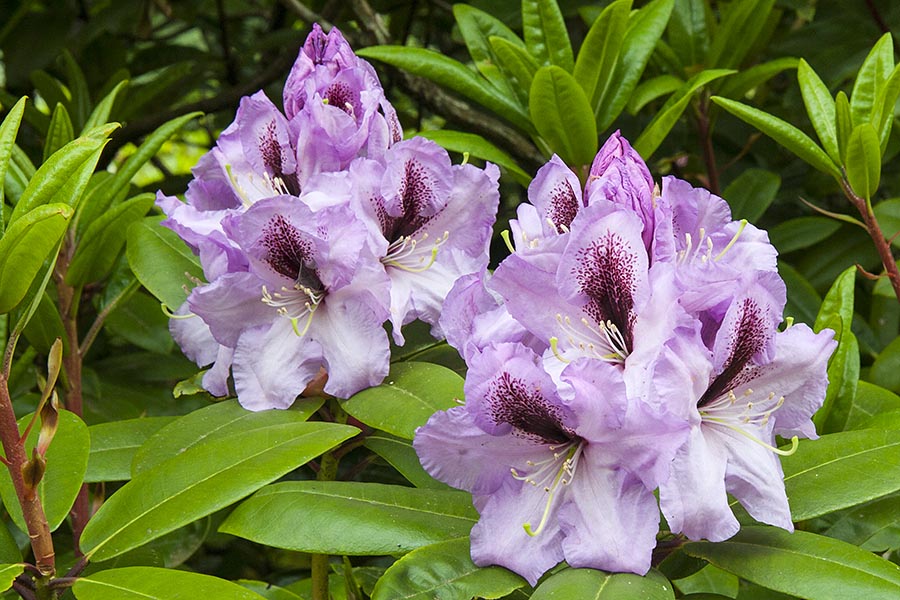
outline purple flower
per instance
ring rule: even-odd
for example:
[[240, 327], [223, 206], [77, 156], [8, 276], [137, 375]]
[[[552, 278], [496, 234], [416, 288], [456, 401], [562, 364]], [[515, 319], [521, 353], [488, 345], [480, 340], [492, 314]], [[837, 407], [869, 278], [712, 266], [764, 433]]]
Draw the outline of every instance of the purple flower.
[[735, 534], [740, 527], [730, 508], [727, 493], [735, 496], [754, 519], [793, 531], [778, 454], [785, 453], [775, 447], [775, 435], [815, 437], [811, 416], [822, 404], [827, 385], [826, 364], [834, 348], [833, 332], [827, 329], [817, 334], [801, 323], [779, 333], [775, 328], [780, 319], [781, 302], [765, 295], [765, 287], [750, 287], [735, 296], [709, 350], [700, 338], [698, 322], [693, 329], [680, 329], [667, 344], [652, 368], [652, 380], [646, 400], [663, 403], [690, 423], [692, 433], [671, 464], [671, 475], [660, 487], [660, 505], [671, 529], [693, 539], [725, 540]]
[[444, 299], [458, 277], [485, 269], [488, 261], [488, 247], [499, 200], [498, 185], [499, 170], [490, 163], [483, 170], [471, 165], [451, 165], [449, 156], [443, 148], [423, 138], [415, 138], [396, 144], [387, 151], [381, 161], [359, 159], [351, 165], [350, 174], [354, 187], [354, 204], [357, 214], [366, 221], [382, 264], [391, 281], [391, 318], [397, 343], [402, 343], [401, 326], [417, 318], [431, 324], [436, 335], [440, 335], [438, 320]]
[[471, 533], [473, 561], [479, 565], [503, 564], [534, 584], [542, 574], [564, 558], [571, 566], [647, 573], [658, 527], [658, 511], [652, 491], [683, 438], [683, 427], [629, 400], [620, 370], [602, 361], [583, 359], [566, 366], [559, 388], [539, 365], [539, 357], [521, 344], [506, 343], [491, 345], [470, 357], [465, 389], [467, 404], [434, 415], [417, 433], [413, 444], [425, 469], [437, 479], [470, 492], [481, 516]]
[[251, 409], [286, 408], [324, 366], [330, 375], [324, 391], [344, 398], [381, 381], [388, 371], [389, 347], [382, 324], [387, 317], [388, 282], [369, 247], [366, 230], [346, 205], [328, 206], [314, 213], [308, 205], [286, 195], [259, 201], [245, 212], [227, 217], [223, 229], [247, 257], [248, 270], [226, 273], [207, 285], [195, 288], [188, 299], [191, 311], [201, 317], [218, 343], [234, 350], [232, 371], [239, 402]]

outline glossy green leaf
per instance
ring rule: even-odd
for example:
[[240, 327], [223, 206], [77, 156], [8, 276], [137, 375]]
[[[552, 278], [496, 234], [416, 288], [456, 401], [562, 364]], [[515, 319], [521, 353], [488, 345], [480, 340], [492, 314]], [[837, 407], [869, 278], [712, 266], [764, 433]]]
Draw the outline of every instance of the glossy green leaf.
[[131, 477], [131, 467], [133, 458], [137, 450], [144, 442], [161, 428], [175, 420], [175, 417], [143, 417], [145, 418], [123, 420], [89, 426], [91, 447], [84, 479], [87, 483], [114, 481], [128, 481]]
[[597, 132], [590, 104], [579, 84], [569, 73], [557, 66], [547, 66], [538, 70], [533, 80], [529, 96], [529, 108], [532, 120], [540, 136], [548, 143], [549, 147], [577, 172], [582, 167], [590, 164], [596, 154], [598, 145]]
[[470, 556], [470, 542], [468, 536], [422, 547], [409, 553], [389, 567], [376, 585], [371, 600], [431, 600], [438, 598], [449, 600], [469, 600], [474, 597], [489, 599], [502, 598], [527, 584], [521, 577], [501, 567], [494, 566], [485, 568], [475, 566]]
[[416, 428], [424, 424], [433, 413], [439, 410], [445, 410], [457, 405], [457, 400], [463, 398], [463, 381], [461, 377], [449, 369], [435, 364], [414, 362], [393, 363], [390, 373], [381, 385], [363, 390], [341, 404], [343, 409], [362, 422], [375, 428], [406, 439], [413, 439]]
[[357, 54], [362, 57], [381, 61], [411, 73], [431, 80], [474, 101], [491, 110], [515, 125], [527, 131], [531, 130], [530, 120], [522, 107], [512, 100], [483, 84], [484, 80], [464, 65], [453, 59], [427, 49], [398, 46], [374, 46], [358, 50]]
[[673, 8], [674, 0], [652, 0], [630, 16], [612, 82], [605, 90], [595, 105], [598, 109], [596, 123], [599, 132], [605, 131], [621, 113], [635, 89], [653, 52], [659, 42]]
[[590, 28], [579, 51], [574, 67], [573, 76], [586, 95], [595, 116], [599, 114], [600, 100], [607, 92], [607, 88], [612, 84], [616, 65], [622, 48], [633, 0], [616, 0], [606, 7]]
[[52, 114], [45, 141], [43, 152], [43, 162], [46, 162], [49, 157], [55, 152], [73, 140], [74, 136], [73, 126], [69, 116], [63, 104], [57, 104]]
[[773, 245], [778, 249], [779, 253], [783, 254], [810, 247], [825, 240], [836, 232], [840, 227], [840, 223], [833, 219], [820, 216], [807, 216], [788, 220], [781, 223], [769, 230], [769, 238]]
[[[75, 413], [60, 409], [58, 429], [46, 454], [47, 465], [45, 473], [38, 487], [37, 493], [43, 507], [51, 531], [55, 530], [65, 520], [81, 486], [86, 469], [90, 447], [90, 439], [87, 426]], [[11, 480], [4, 476], [0, 481], [0, 495], [14, 523], [23, 531], [28, 531]], [[40, 426], [39, 421], [32, 430], [26, 442], [26, 454], [30, 457], [37, 442]], [[31, 418], [30, 414], [18, 420], [19, 431], [23, 433]]]
[[533, 57], [522, 47], [504, 38], [493, 36], [489, 36], [489, 43], [499, 66], [509, 80], [517, 98], [527, 104], [528, 95], [534, 75], [537, 71], [539, 66]]
[[196, 600], [200, 598], [236, 600], [265, 600], [262, 596], [233, 582], [208, 575], [184, 571], [151, 567], [134, 566], [101, 571], [90, 576], [78, 578], [72, 589], [77, 600]]
[[736, 598], [739, 590], [739, 581], [737, 577], [712, 565], [706, 565], [704, 568], [688, 577], [672, 581], [681, 594], [717, 593], [724, 597]]
[[324, 401], [320, 398], [299, 399], [289, 410], [270, 410], [254, 412], [243, 408], [235, 399], [218, 402], [184, 416], [160, 429], [141, 446], [134, 455], [132, 466], [132, 474], [137, 475], [153, 469], [171, 458], [178, 456], [199, 445], [238, 433], [282, 425], [297, 425], [307, 421], [312, 414], [319, 409]]
[[411, 483], [418, 488], [441, 489], [449, 489], [447, 485], [435, 480], [422, 468], [417, 455], [410, 441], [385, 434], [375, 434], [366, 437], [365, 446], [383, 458]]
[[844, 600], [848, 598], [865, 598], [869, 600], [885, 600], [897, 598], [900, 593], [900, 567], [868, 552], [844, 542], [798, 530], [792, 534], [777, 528], [755, 527], [744, 527], [737, 535], [723, 542], [690, 542], [684, 547], [686, 551], [740, 577], [778, 591], [816, 600]]
[[790, 57], [783, 57], [762, 63], [743, 70], [724, 81], [718, 91], [719, 96], [735, 99], [740, 99], [773, 77], [786, 70], [797, 68], [798, 59]]
[[851, 430], [867, 428], [875, 417], [886, 412], [900, 410], [900, 396], [893, 392], [878, 385], [864, 381], [859, 381], [856, 396], [851, 406], [846, 424], [846, 429]]
[[785, 316], [794, 317], [797, 321], [805, 323], [811, 327], [814, 323], [822, 300], [820, 296], [807, 279], [785, 261], [779, 261], [777, 266], [779, 274], [784, 281], [787, 288], [787, 302], [784, 312]]
[[643, 158], [648, 159], [658, 147], [684, 112], [694, 95], [705, 86], [716, 80], [734, 73], [735, 71], [716, 69], [702, 71], [688, 80], [671, 96], [634, 143], [634, 147]]
[[838, 346], [830, 359], [827, 372], [829, 383], [825, 399], [822, 408], [814, 415], [813, 420], [819, 432], [830, 432], [843, 430], [856, 393], [856, 388], [859, 377], [859, 352], [858, 343], [851, 329], [854, 306], [854, 292], [856, 271], [856, 267], [849, 267], [835, 280], [824, 299], [815, 323], [814, 330], [818, 332], [827, 327], [832, 329], [838, 342]]
[[854, 127], [864, 123], [870, 123], [875, 103], [880, 93], [894, 68], [893, 44], [891, 34], [885, 33], [873, 47], [860, 68], [855, 81], [850, 97], [850, 104], [852, 123]]
[[126, 235], [127, 243], [126, 252], [129, 265], [137, 278], [152, 294], [174, 311], [188, 298], [184, 286], [192, 287], [195, 280], [202, 280], [203, 274], [197, 258], [176, 233], [159, 225], [163, 217], [149, 217], [130, 225]]
[[491, 36], [500, 37], [515, 45], [524, 48], [524, 44], [520, 38], [499, 19], [479, 9], [467, 4], [454, 4], [453, 9], [453, 14], [470, 55], [478, 71], [499, 90], [508, 97], [515, 96], [514, 88], [496, 63], [489, 40]]
[[427, 130], [418, 132], [417, 135], [433, 141], [450, 151], [469, 154], [474, 157], [492, 162], [508, 170], [511, 175], [522, 185], [527, 186], [532, 179], [515, 161], [511, 156], [481, 136], [476, 134], [447, 130]]
[[[10, 109], [0, 126], [0, 204], [2, 204], [5, 195], [5, 182], [9, 164], [12, 153], [15, 146], [15, 141], [25, 108], [27, 98], [23, 97]], [[5, 217], [0, 210], [0, 237], [5, 230]]]
[[128, 227], [145, 216], [155, 202], [155, 194], [147, 193], [139, 195], [113, 207], [90, 224], [80, 239], [71, 263], [66, 273], [66, 282], [75, 287], [103, 279], [108, 275], [125, 244]]
[[7, 165], [7, 171], [4, 183], [4, 196], [10, 204], [16, 204], [23, 193], [36, 170], [30, 159], [17, 145], [13, 144], [12, 150]]
[[874, 127], [868, 123], [863, 123], [854, 127], [850, 136], [846, 152], [845, 167], [848, 181], [855, 193], [866, 200], [870, 200], [877, 190], [880, 182], [881, 165], [880, 139]]
[[302, 481], [278, 483], [266, 487], [236, 508], [220, 527], [220, 531], [251, 540], [264, 545], [298, 551], [332, 554], [365, 555], [403, 554], [420, 547], [468, 535], [478, 516], [471, 504], [471, 497], [467, 492], [420, 489], [375, 483]]
[[739, 67], [744, 61], [757, 39], [763, 31], [770, 14], [774, 5], [774, 0], [746, 0], [729, 4], [723, 18], [714, 32], [704, 64], [710, 67], [731, 69]]
[[236, 581], [238, 584], [258, 594], [267, 600], [305, 600], [305, 598], [294, 593], [284, 588], [261, 581], [245, 580], [244, 579]]
[[525, 44], [530, 54], [535, 57], [540, 65], [555, 65], [571, 73], [574, 65], [573, 53], [566, 26], [561, 12], [556, 0], [522, 0], [522, 21]]
[[590, 569], [573, 569], [569, 568], [548, 577], [535, 589], [531, 600], [566, 600], [576, 598], [590, 598], [594, 600], [664, 600], [675, 599], [672, 584], [658, 571], [652, 570], [644, 577], [629, 573], [611, 573]]
[[835, 103], [836, 134], [842, 165], [846, 160], [846, 155], [850, 136], [853, 129], [853, 125], [850, 104], [847, 96], [842, 90], [836, 94]]
[[868, 378], [871, 382], [894, 392], [900, 392], [900, 337], [893, 340], [889, 345], [881, 351], [870, 369]]
[[57, 338], [62, 338], [64, 345], [64, 349], [68, 353], [68, 344], [63, 323], [55, 300], [45, 292], [40, 299], [36, 311], [25, 327], [24, 333], [30, 344], [43, 354], [47, 354]]
[[6, 564], [18, 563], [22, 561], [23, 556], [16, 540], [13, 536], [10, 530], [11, 524], [4, 523], [0, 528], [0, 561]]
[[9, 221], [10, 225], [33, 208], [46, 204], [61, 203], [76, 206], [99, 159], [100, 152], [108, 141], [108, 137], [119, 125], [111, 124], [93, 130], [67, 144], [52, 155], [36, 172], [16, 204]]
[[723, 197], [725, 198], [732, 210], [732, 218], [736, 220], [745, 219], [750, 222], [756, 222], [775, 199], [781, 184], [781, 177], [775, 173], [762, 169], [751, 168], [744, 171], [730, 183], [723, 193]]
[[842, 518], [837, 521], [823, 532], [826, 536], [842, 540], [870, 551], [879, 553], [900, 548], [900, 496], [895, 495], [858, 506], [846, 511]]
[[11, 224], [0, 241], [0, 314], [7, 313], [22, 301], [49, 255], [56, 250], [57, 246], [65, 231], [73, 210], [65, 204], [48, 204], [40, 206], [29, 212]]
[[129, 84], [128, 80], [122, 80], [94, 107], [85, 124], [85, 129], [87, 130], [107, 122], [111, 112], [120, 92]]
[[186, 524], [230, 505], [358, 433], [358, 429], [340, 424], [299, 422], [270, 425], [219, 436], [192, 447], [151, 469], [136, 473], [133, 479], [111, 496], [89, 522], [81, 537], [81, 549], [93, 560], [105, 560], [121, 554]]
[[0, 564], [0, 592], [2, 592], [10, 589], [16, 577], [24, 572], [25, 564]]
[[891, 73], [887, 80], [880, 89], [873, 108], [871, 122], [879, 134], [881, 155], [884, 155], [894, 120], [894, 109], [900, 93], [900, 65], [897, 65]]
[[827, 87], [812, 68], [805, 60], [800, 59], [797, 74], [803, 100], [808, 115], [823, 147], [833, 161], [840, 162], [840, 154], [838, 148], [835, 119], [835, 103]]
[[802, 521], [875, 499], [900, 490], [900, 480], [889, 477], [874, 477], [872, 473], [885, 473], [900, 468], [900, 431], [861, 430], [836, 433], [821, 436], [818, 440], [802, 440], [795, 454], [781, 458], [785, 476], [785, 486], [790, 502], [793, 521]]
[[708, 10], [705, 0], [676, 0], [667, 30], [669, 43], [684, 65], [696, 65], [702, 63], [708, 50], [709, 40]]
[[628, 111], [633, 115], [640, 111], [644, 106], [665, 95], [673, 93], [683, 85], [684, 81], [672, 75], [664, 74], [647, 80], [640, 84], [635, 90], [628, 104]]
[[779, 118], [760, 110], [726, 98], [716, 96], [711, 99], [727, 111], [760, 130], [803, 160], [822, 172], [827, 173], [838, 179], [842, 176], [840, 171], [823, 150], [804, 133], [792, 125]]

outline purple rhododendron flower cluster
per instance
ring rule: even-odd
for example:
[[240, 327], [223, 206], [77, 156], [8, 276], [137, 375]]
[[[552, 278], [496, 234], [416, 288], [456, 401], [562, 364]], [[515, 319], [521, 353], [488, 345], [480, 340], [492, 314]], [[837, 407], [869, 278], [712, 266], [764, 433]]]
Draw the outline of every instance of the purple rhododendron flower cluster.
[[159, 194], [158, 203], [168, 217], [163, 223], [181, 236], [198, 254], [208, 283], [194, 287], [170, 329], [187, 356], [202, 366], [213, 365], [203, 376], [203, 386], [214, 395], [227, 395], [230, 372], [240, 404], [252, 410], [288, 407], [304, 389], [327, 372], [324, 392], [343, 398], [381, 382], [389, 370], [389, 341], [383, 324], [390, 319], [396, 342], [402, 343], [401, 326], [417, 318], [433, 325], [433, 335], [443, 336], [438, 320], [444, 299], [457, 278], [486, 269], [491, 231], [499, 199], [496, 166], [452, 165], [447, 151], [421, 137], [403, 141], [401, 127], [372, 67], [357, 57], [336, 28], [326, 34], [315, 25], [285, 83], [282, 113], [262, 91], [242, 100], [234, 122], [222, 132], [214, 148], [198, 162], [184, 201]]
[[780, 329], [787, 291], [776, 270], [776, 253], [765, 232], [744, 221], [734, 221], [725, 200], [669, 176], [658, 189], [640, 157], [617, 132], [607, 141], [592, 164], [586, 185], [555, 155], [538, 173], [511, 227], [515, 248], [490, 277], [485, 271], [459, 279], [447, 299], [439, 322], [449, 341], [467, 361], [466, 404], [434, 415], [417, 433], [414, 444], [423, 465], [434, 478], [471, 492], [481, 518], [472, 530], [472, 557], [477, 565], [504, 565], [534, 583], [556, 563], [643, 574], [650, 568], [662, 511], [669, 531], [692, 539], [725, 540], [740, 529], [727, 498], [731, 493], [756, 520], [793, 531], [775, 436], [816, 438], [811, 416], [822, 405], [827, 385], [826, 364], [836, 345], [830, 329], [815, 333], [803, 323]]

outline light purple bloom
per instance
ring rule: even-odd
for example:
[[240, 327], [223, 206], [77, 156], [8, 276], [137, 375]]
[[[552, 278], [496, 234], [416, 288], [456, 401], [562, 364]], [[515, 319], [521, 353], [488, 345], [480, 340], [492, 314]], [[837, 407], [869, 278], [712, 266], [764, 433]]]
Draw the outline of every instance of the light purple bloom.
[[191, 311], [201, 317], [218, 343], [234, 350], [232, 370], [239, 401], [249, 409], [286, 408], [324, 366], [330, 375], [324, 391], [344, 398], [381, 381], [388, 371], [389, 347], [382, 324], [387, 317], [388, 282], [368, 244], [366, 229], [345, 204], [312, 211], [307, 205], [286, 195], [257, 202], [243, 214], [229, 216], [224, 223], [225, 231], [247, 256], [249, 270], [226, 273], [207, 285], [195, 288], [188, 299]]
[[521, 344], [506, 343], [491, 345], [470, 357], [465, 389], [467, 404], [434, 415], [417, 433], [413, 444], [425, 469], [437, 479], [471, 492], [481, 518], [472, 531], [471, 556], [477, 565], [500, 564], [515, 571], [534, 584], [542, 574], [564, 558], [572, 567], [587, 567], [644, 574], [648, 571], [658, 528], [658, 511], [652, 491], [683, 438], [683, 426], [630, 400], [620, 370], [602, 361], [583, 359], [566, 366], [559, 388], [540, 366], [540, 358]]

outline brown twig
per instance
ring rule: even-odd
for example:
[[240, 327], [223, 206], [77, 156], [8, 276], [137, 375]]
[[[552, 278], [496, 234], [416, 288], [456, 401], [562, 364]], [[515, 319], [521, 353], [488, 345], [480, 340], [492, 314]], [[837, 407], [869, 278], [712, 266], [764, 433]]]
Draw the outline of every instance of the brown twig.
[[871, 15], [882, 33], [889, 33], [890, 29], [877, 8], [872, 0], [865, 0], [868, 9]]
[[900, 301], [900, 273], [890, 247], [882, 232], [873, 212], [870, 208], [870, 203], [855, 193], [850, 186], [846, 178], [842, 178], [841, 185], [845, 195], [856, 208], [860, 214], [866, 229], [875, 246], [898, 301]]

